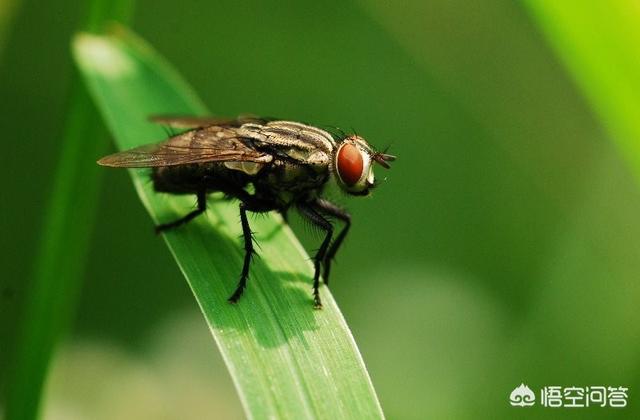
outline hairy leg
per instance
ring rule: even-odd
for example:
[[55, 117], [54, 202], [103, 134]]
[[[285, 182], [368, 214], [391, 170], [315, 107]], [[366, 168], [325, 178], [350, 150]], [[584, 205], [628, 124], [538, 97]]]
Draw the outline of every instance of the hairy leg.
[[243, 266], [239, 282], [233, 294], [229, 297], [228, 301], [231, 303], [236, 303], [239, 299], [244, 291], [249, 273], [251, 259], [255, 253], [253, 242], [252, 231], [251, 231], [247, 216], [247, 206], [243, 201], [239, 206], [241, 222], [243, 233], [245, 255], [244, 258]]
[[320, 309], [322, 306], [319, 291], [319, 285], [320, 271], [321, 264], [324, 260], [333, 235], [333, 228], [330, 222], [314, 208], [312, 204], [304, 203], [298, 206], [301, 213], [305, 218], [318, 227], [323, 230], [326, 234], [324, 239], [314, 258], [314, 263], [315, 269], [313, 285], [314, 305], [316, 309]]
[[242, 295], [246, 286], [250, 270], [250, 266], [253, 256], [257, 255], [254, 248], [253, 240], [253, 234], [251, 230], [247, 215], [247, 211], [258, 212], [263, 212], [273, 210], [273, 203], [258, 199], [244, 192], [237, 191], [234, 195], [242, 200], [239, 206], [245, 252], [243, 266], [239, 282], [234, 292], [227, 300], [231, 303], [236, 303]]
[[189, 213], [183, 217], [179, 219], [172, 222], [158, 225], [155, 229], [157, 233], [164, 232], [175, 228], [185, 224], [204, 212], [206, 211], [206, 190], [202, 189], [196, 193], [197, 199], [197, 209]]
[[331, 263], [345, 238], [351, 226], [351, 218], [350, 214], [336, 205], [326, 200], [320, 199], [316, 199], [314, 205], [316, 209], [326, 214], [341, 220], [345, 223], [345, 225], [327, 251], [323, 261], [324, 267], [324, 281], [328, 286], [331, 264]]

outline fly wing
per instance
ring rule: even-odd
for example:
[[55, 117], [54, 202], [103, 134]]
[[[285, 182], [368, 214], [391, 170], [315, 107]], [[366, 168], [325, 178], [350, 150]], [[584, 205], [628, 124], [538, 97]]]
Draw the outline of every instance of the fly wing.
[[99, 160], [98, 164], [105, 166], [135, 168], [169, 166], [194, 163], [219, 162], [246, 162], [267, 163], [273, 161], [273, 155], [258, 151], [250, 146], [250, 142], [238, 135], [236, 129], [228, 127], [211, 126], [205, 128], [194, 130], [175, 136], [164, 142], [146, 145], [107, 156]]
[[205, 116], [186, 116], [164, 115], [155, 115], [148, 118], [153, 122], [173, 128], [180, 129], [193, 129], [211, 126], [236, 127], [240, 127], [242, 124], [249, 123], [263, 124], [271, 120], [268, 118], [264, 118], [249, 114], [241, 115], [236, 118], [225, 118]]

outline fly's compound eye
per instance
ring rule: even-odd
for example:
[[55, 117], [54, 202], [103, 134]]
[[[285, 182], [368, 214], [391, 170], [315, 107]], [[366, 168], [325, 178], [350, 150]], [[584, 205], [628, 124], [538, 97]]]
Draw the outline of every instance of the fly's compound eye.
[[347, 187], [354, 187], [362, 177], [364, 166], [364, 162], [362, 154], [359, 148], [353, 144], [347, 143], [340, 147], [337, 156], [337, 171], [340, 178]]
[[369, 190], [374, 185], [374, 178], [371, 163], [371, 158], [369, 152], [358, 143], [347, 139], [340, 147], [337, 152], [335, 159], [335, 167], [341, 188], [350, 194], [357, 195], [367, 195]]

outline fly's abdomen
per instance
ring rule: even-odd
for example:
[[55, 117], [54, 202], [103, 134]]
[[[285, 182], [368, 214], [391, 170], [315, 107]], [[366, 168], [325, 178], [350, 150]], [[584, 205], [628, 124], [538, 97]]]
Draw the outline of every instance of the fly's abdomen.
[[158, 192], [163, 192], [175, 194], [193, 194], [203, 190], [210, 192], [220, 191], [227, 192], [244, 188], [249, 181], [248, 176], [244, 173], [226, 168], [222, 163], [210, 163], [206, 164], [194, 164], [170, 166], [153, 168], [152, 173], [152, 178], [154, 185], [154, 189]]

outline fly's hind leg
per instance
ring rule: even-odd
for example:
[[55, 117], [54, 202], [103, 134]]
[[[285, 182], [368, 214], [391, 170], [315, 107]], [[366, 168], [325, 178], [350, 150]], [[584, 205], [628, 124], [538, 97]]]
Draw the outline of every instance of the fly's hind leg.
[[197, 192], [197, 209], [192, 211], [183, 217], [179, 219], [172, 222], [163, 224], [157, 225], [155, 229], [156, 233], [165, 232], [167, 231], [185, 224], [204, 212], [205, 212], [206, 208], [206, 190], [203, 189]]

